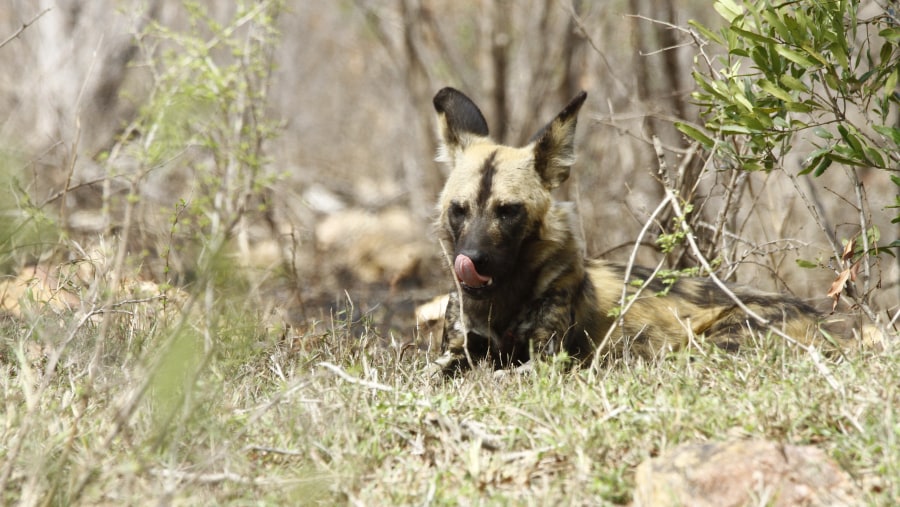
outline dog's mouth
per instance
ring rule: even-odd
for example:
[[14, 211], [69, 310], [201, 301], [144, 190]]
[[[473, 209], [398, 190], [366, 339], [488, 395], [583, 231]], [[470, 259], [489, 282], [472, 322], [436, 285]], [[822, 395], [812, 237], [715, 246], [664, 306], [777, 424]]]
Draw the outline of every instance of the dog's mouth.
[[493, 286], [493, 277], [483, 275], [478, 272], [472, 260], [466, 255], [461, 254], [456, 257], [454, 264], [454, 271], [455, 275], [464, 289], [471, 291], [478, 291], [486, 289]]

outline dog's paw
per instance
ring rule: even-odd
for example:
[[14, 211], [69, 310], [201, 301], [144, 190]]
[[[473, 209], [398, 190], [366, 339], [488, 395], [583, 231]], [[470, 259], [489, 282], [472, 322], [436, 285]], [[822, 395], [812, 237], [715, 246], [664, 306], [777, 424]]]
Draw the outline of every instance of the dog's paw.
[[494, 371], [492, 375], [494, 380], [502, 380], [508, 378], [513, 378], [513, 376], [523, 376], [532, 374], [534, 371], [534, 366], [532, 360], [511, 369], [503, 369]]
[[424, 375], [426, 379], [433, 381], [439, 381], [443, 379], [445, 375], [444, 369], [439, 363], [433, 362], [427, 365], [424, 370]]

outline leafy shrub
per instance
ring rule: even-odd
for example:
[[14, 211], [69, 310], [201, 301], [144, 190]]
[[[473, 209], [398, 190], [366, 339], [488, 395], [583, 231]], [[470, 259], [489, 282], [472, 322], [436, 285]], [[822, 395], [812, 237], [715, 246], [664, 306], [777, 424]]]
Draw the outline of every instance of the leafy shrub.
[[[900, 28], [896, 8], [888, 8], [868, 18], [860, 18], [860, 2], [848, 0], [830, 2], [806, 1], [775, 3], [765, 0], [748, 1], [718, 0], [713, 7], [728, 22], [726, 27], [715, 31], [695, 21], [690, 22], [701, 48], [693, 75], [699, 89], [692, 96], [700, 108], [705, 123], [701, 126], [680, 122], [676, 126], [710, 153], [718, 166], [749, 171], [769, 171], [782, 166], [789, 155], [802, 154], [804, 163], [797, 176], [820, 176], [833, 167], [843, 166], [855, 192], [854, 204], [859, 211], [859, 234], [845, 240], [845, 245], [833, 244], [835, 264], [841, 266], [838, 285], [832, 292], [839, 295], [845, 281], [854, 281], [861, 270], [866, 273], [863, 286], [858, 292], [851, 286], [847, 292], [864, 304], [869, 293], [868, 270], [871, 255], [900, 248], [898, 238], [879, 247], [880, 233], [870, 222], [863, 187], [857, 172], [861, 167], [887, 171], [900, 192], [900, 130], [898, 123], [900, 60]], [[900, 222], [900, 194], [892, 207], [899, 211], [893, 222]], [[805, 268], [818, 265], [805, 260], [798, 262]]]

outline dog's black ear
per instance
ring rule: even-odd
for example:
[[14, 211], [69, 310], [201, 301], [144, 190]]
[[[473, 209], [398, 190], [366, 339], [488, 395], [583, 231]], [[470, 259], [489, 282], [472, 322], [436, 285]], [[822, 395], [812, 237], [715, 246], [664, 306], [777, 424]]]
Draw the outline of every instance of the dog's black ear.
[[578, 113], [588, 94], [583, 90], [549, 123], [532, 138], [534, 145], [535, 169], [540, 175], [546, 187], [550, 189], [557, 187], [568, 178], [571, 166], [575, 163], [574, 137]]
[[478, 107], [467, 96], [455, 89], [448, 87], [442, 89], [435, 95], [433, 102], [437, 117], [438, 136], [440, 143], [437, 159], [441, 161], [453, 163], [457, 155], [474, 141], [480, 138], [487, 138], [489, 134], [487, 122]]

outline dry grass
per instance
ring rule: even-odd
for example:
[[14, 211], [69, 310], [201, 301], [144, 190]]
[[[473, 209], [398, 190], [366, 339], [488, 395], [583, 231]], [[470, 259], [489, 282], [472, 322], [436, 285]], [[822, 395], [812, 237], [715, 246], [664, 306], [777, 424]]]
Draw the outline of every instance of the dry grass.
[[[681, 442], [755, 436], [793, 443], [811, 443], [825, 450], [847, 469], [866, 492], [865, 503], [887, 505], [900, 501], [900, 446], [897, 442], [900, 368], [895, 354], [866, 352], [830, 365], [842, 388], [831, 389], [809, 357], [786, 350], [777, 337], [758, 349], [735, 356], [704, 349], [676, 354], [654, 364], [630, 360], [599, 370], [569, 370], [561, 364], [539, 363], [534, 374], [511, 374], [498, 378], [480, 367], [463, 377], [434, 382], [422, 377], [427, 355], [366, 330], [356, 336], [338, 316], [319, 333], [280, 328], [246, 310], [236, 298], [215, 301], [221, 316], [213, 322], [198, 312], [185, 311], [167, 322], [151, 309], [158, 301], [119, 305], [122, 313], [102, 313], [85, 320], [82, 312], [38, 308], [26, 319], [4, 319], [0, 377], [5, 417], [1, 431], [3, 503], [29, 505], [177, 504], [289, 504], [420, 505], [493, 504], [574, 505], [623, 504], [630, 501], [634, 469], [641, 461]], [[112, 319], [112, 329], [102, 347], [97, 342], [100, 318]], [[205, 328], [213, 324], [214, 345], [204, 345]]]

